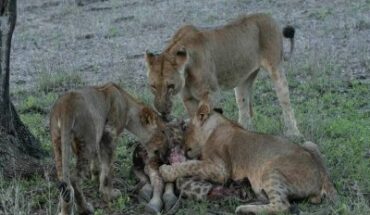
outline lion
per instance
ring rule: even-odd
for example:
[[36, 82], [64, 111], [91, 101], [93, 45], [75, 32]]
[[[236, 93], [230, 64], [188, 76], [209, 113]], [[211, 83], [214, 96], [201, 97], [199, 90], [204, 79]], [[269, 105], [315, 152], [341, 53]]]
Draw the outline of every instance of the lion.
[[[175, 212], [178, 207], [179, 200], [176, 196], [175, 191], [180, 192], [179, 198], [182, 197], [199, 201], [210, 200], [216, 200], [233, 197], [245, 200], [246, 198], [250, 197], [249, 193], [242, 189], [246, 183], [245, 181], [235, 182], [231, 182], [226, 186], [215, 184], [208, 181], [202, 181], [192, 177], [188, 177], [184, 178], [178, 178], [175, 183], [166, 183], [162, 199], [164, 203], [164, 213], [171, 214]], [[141, 144], [137, 144], [133, 152], [132, 158], [133, 164], [132, 172], [135, 175], [139, 182], [135, 187], [133, 191], [138, 193], [138, 198], [148, 203], [145, 208], [146, 212], [153, 213], [159, 213], [162, 208], [156, 208], [155, 205], [151, 205], [150, 201], [152, 197], [153, 187], [147, 171], [147, 165], [152, 163], [153, 159], [149, 160], [146, 150]], [[171, 164], [185, 162], [187, 159], [185, 155], [184, 144], [184, 136], [186, 125], [185, 120], [176, 120], [166, 123], [166, 128], [169, 146], [167, 156], [163, 158], [155, 158], [155, 162], [160, 165], [163, 164]]]
[[[240, 188], [248, 187], [248, 184], [246, 180], [236, 182], [232, 181], [225, 186], [221, 184], [215, 184], [209, 181], [202, 181], [195, 177], [177, 178], [175, 185], [171, 183], [167, 183], [162, 197], [165, 206], [163, 210], [167, 213], [175, 207], [175, 204], [178, 200], [175, 193], [175, 188], [183, 197], [199, 201], [216, 200], [225, 198], [232, 196], [244, 200], [247, 198], [251, 199], [251, 195]], [[139, 199], [149, 202], [150, 201], [153, 190], [150, 180], [146, 172], [146, 164], [150, 163], [147, 157], [147, 154], [143, 146], [139, 144], [134, 148], [133, 159], [133, 166], [132, 171], [138, 181], [138, 182], [133, 189], [134, 192], [138, 192]], [[176, 148], [172, 148], [171, 152], [168, 156], [169, 164], [172, 164], [186, 161], [187, 159], [182, 151], [176, 151]], [[146, 205], [146, 212], [160, 212], [160, 209], [157, 210], [150, 205]], [[158, 161], [158, 163], [168, 163], [163, 161]], [[177, 159], [174, 163], [172, 159]]]
[[280, 66], [283, 59], [283, 36], [289, 39], [291, 43], [290, 56], [293, 50], [295, 29], [291, 26], [286, 26], [282, 31], [272, 17], [266, 14], [260, 13], [241, 17], [221, 27], [201, 29], [191, 25], [184, 25], [176, 32], [163, 52], [157, 55], [147, 51], [145, 57], [148, 70], [148, 80], [151, 90], [155, 97], [154, 102], [155, 108], [161, 113], [164, 118], [168, 118], [172, 108], [172, 100], [174, 95], [180, 94], [188, 114], [192, 117], [195, 113], [200, 103], [208, 103], [212, 106], [218, 108], [220, 90], [234, 89], [239, 112], [239, 122], [246, 128], [253, 128], [251, 121], [252, 113], [252, 88], [260, 67], [267, 71], [273, 82], [278, 99], [282, 108], [283, 116], [286, 129], [286, 135], [290, 137], [302, 137], [297, 125], [291, 105], [286, 77]]
[[[150, 157], [164, 155], [167, 153], [166, 145], [167, 138], [164, 131], [165, 127], [164, 123], [156, 112], [131, 96], [116, 84], [110, 83], [100, 86], [87, 87], [79, 90], [67, 92], [56, 101], [51, 111], [50, 118], [50, 124], [51, 134], [57, 173], [60, 184], [61, 195], [60, 202], [62, 215], [73, 213], [73, 203], [76, 202], [78, 214], [93, 214], [93, 208], [91, 204], [87, 203], [84, 195], [80, 187], [81, 180], [89, 175], [87, 170], [92, 167], [93, 176], [100, 173], [99, 180], [99, 191], [103, 196], [104, 200], [109, 201], [120, 196], [120, 190], [112, 188], [112, 166], [114, 159], [116, 145], [115, 141], [117, 136], [119, 135], [126, 129], [135, 135], [144, 145]], [[72, 155], [71, 148], [76, 157], [76, 165], [71, 176], [69, 164]], [[158, 192], [162, 192], [164, 186], [159, 183], [159, 187], [155, 187]]]
[[316, 144], [307, 141], [303, 146], [291, 143], [286, 138], [252, 132], [244, 129], [238, 124], [211, 110], [210, 105], [202, 104], [192, 119], [185, 135], [185, 145], [187, 156], [191, 158], [200, 158], [200, 160], [193, 160], [173, 165], [162, 165], [159, 170], [164, 181], [171, 182], [180, 177], [195, 175], [205, 180], [209, 180], [220, 183], [224, 183], [229, 179], [237, 181], [247, 178], [251, 185], [252, 189], [261, 203], [257, 204], [249, 204], [238, 206], [235, 213], [257, 213], [266, 212], [270, 215], [286, 211], [290, 208], [290, 200], [307, 199], [312, 203], [320, 203], [324, 196], [334, 201], [336, 197], [336, 191], [330, 179]]

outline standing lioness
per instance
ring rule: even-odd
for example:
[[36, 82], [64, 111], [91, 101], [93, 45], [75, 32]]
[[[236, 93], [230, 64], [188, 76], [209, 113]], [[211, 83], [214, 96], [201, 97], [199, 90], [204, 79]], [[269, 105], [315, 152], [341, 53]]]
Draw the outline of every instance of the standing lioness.
[[155, 98], [154, 103], [157, 109], [164, 117], [171, 112], [173, 96], [181, 92], [183, 101], [190, 116], [194, 116], [199, 103], [210, 103], [212, 107], [218, 107], [217, 98], [220, 89], [235, 89], [236, 100], [239, 108], [239, 121], [246, 128], [251, 127], [252, 105], [252, 87], [260, 67], [267, 71], [273, 81], [278, 98], [283, 111], [283, 116], [288, 136], [300, 136], [290, 102], [288, 86], [284, 73], [279, 67], [283, 57], [283, 47], [282, 36], [289, 38], [291, 42], [291, 53], [293, 49], [294, 28], [286, 27], [283, 32], [272, 18], [266, 14], [254, 14], [242, 17], [224, 26], [211, 29], [202, 29], [189, 25], [181, 27], [175, 34], [168, 45], [162, 53], [157, 55], [147, 52], [146, 59], [148, 70], [148, 80]]
[[335, 200], [336, 192], [330, 180], [319, 151], [315, 144], [308, 142], [302, 146], [290, 143], [287, 139], [275, 136], [250, 132], [219, 114], [212, 111], [208, 105], [203, 104], [192, 119], [185, 135], [185, 148], [189, 157], [194, 158], [200, 157], [200, 160], [194, 160], [172, 165], [162, 165], [159, 170], [164, 180], [171, 182], [180, 177], [197, 175], [201, 179], [224, 183], [229, 179], [236, 181], [248, 178], [254, 192], [264, 204], [250, 204], [239, 206], [235, 211], [246, 213], [250, 212], [257, 213], [266, 212], [271, 215], [288, 210], [290, 205], [289, 200], [308, 198], [311, 203], [320, 203], [323, 196]]
[[[114, 159], [115, 149], [116, 145], [115, 140], [118, 135], [122, 133], [125, 128], [139, 138], [148, 152], [149, 157], [166, 154], [167, 140], [165, 133], [165, 125], [153, 110], [138, 101], [118, 86], [112, 83], [97, 87], [89, 87], [79, 90], [68, 92], [57, 100], [50, 114], [50, 126], [56, 166], [58, 178], [61, 183], [61, 194], [60, 202], [62, 215], [73, 214], [73, 204], [76, 203], [78, 214], [92, 214], [93, 210], [92, 206], [86, 202], [84, 195], [79, 185], [82, 179], [85, 178], [90, 164], [93, 168], [93, 175], [100, 173], [99, 181], [100, 183], [99, 190], [102, 194], [104, 199], [108, 201], [120, 195], [119, 190], [112, 188], [112, 166]], [[159, 184], [154, 185], [154, 195], [161, 196], [163, 190], [163, 186], [160, 178], [158, 176]], [[72, 156], [71, 149], [76, 156], [76, 167], [70, 176], [69, 164]], [[154, 204], [160, 204], [159, 200], [155, 199]], [[95, 165], [100, 164], [99, 168]]]

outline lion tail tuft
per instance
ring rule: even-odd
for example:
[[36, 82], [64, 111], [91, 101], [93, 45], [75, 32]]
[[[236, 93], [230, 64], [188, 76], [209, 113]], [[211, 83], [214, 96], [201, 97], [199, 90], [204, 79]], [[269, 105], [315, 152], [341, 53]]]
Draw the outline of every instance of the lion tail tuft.
[[289, 39], [290, 41], [290, 47], [289, 56], [283, 59], [288, 60], [291, 58], [291, 57], [293, 53], [294, 47], [294, 40], [295, 32], [295, 28], [289, 25], [288, 25], [283, 28], [283, 35], [284, 37]]

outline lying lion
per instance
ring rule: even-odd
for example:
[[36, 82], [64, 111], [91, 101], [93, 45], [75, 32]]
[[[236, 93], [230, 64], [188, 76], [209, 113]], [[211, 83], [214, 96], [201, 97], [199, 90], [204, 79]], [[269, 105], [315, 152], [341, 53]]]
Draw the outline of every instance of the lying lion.
[[[199, 201], [208, 200], [216, 200], [231, 196], [234, 196], [244, 200], [248, 197], [248, 193], [246, 193], [241, 190], [236, 190], [235, 187], [240, 187], [246, 184], [246, 181], [236, 182], [231, 181], [231, 186], [226, 187], [218, 184], [212, 183], [208, 181], [203, 181], [197, 178], [191, 177], [185, 177], [183, 178], [178, 178], [175, 183], [177, 192], [182, 193], [183, 197]], [[133, 159], [133, 172], [135, 176], [139, 181], [139, 182], [135, 187], [134, 191], [139, 191], [139, 197], [146, 201], [150, 201], [153, 190], [152, 184], [146, 172], [145, 165], [148, 161], [147, 154], [144, 148], [139, 144], [134, 148]], [[171, 188], [167, 187], [162, 197], [165, 205], [165, 212], [171, 209], [177, 199], [175, 193], [174, 187]], [[185, 161], [186, 159], [184, 156], [181, 160]], [[170, 164], [174, 164], [179, 162], [170, 162]], [[156, 212], [160, 212], [160, 210], [156, 210]]]
[[[164, 131], [165, 125], [153, 110], [138, 101], [118, 86], [112, 83], [94, 87], [89, 87], [82, 89], [68, 92], [57, 100], [52, 109], [50, 116], [50, 126], [58, 179], [61, 183], [61, 194], [60, 203], [62, 215], [73, 214], [73, 203], [75, 202], [77, 206], [77, 212], [80, 214], [93, 214], [93, 207], [87, 203], [84, 195], [79, 185], [82, 179], [88, 175], [89, 165], [92, 165], [93, 176], [100, 173], [99, 179], [100, 183], [99, 190], [102, 194], [104, 199], [108, 201], [119, 196], [121, 191], [112, 188], [112, 162], [113, 164], [116, 145], [115, 140], [118, 135], [122, 133], [125, 128], [132, 133], [137, 136], [144, 145], [150, 157], [166, 154], [167, 138]], [[71, 149], [76, 156], [76, 165], [71, 176], [69, 165], [72, 156]], [[155, 187], [157, 193], [162, 193], [163, 187]], [[163, 182], [157, 173], [159, 182]], [[153, 174], [158, 170], [152, 170]]]
[[195, 113], [200, 103], [208, 103], [214, 108], [219, 107], [219, 95], [221, 90], [235, 89], [235, 96], [239, 111], [239, 122], [246, 128], [251, 128], [253, 85], [260, 68], [264, 69], [272, 79], [278, 99], [282, 109], [287, 136], [301, 137], [290, 102], [288, 84], [284, 73], [280, 65], [283, 59], [283, 36], [290, 40], [292, 53], [294, 38], [294, 28], [287, 25], [283, 30], [270, 15], [258, 13], [241, 17], [223, 26], [212, 28], [201, 28], [190, 25], [186, 25], [178, 29], [163, 52], [159, 54], [147, 52], [145, 56], [148, 69], [148, 82], [155, 97], [154, 104], [157, 110], [166, 118], [170, 114], [172, 107], [172, 100], [175, 95], [180, 93], [188, 114], [192, 117]]
[[289, 200], [308, 198], [311, 203], [320, 203], [324, 195], [333, 201], [336, 197], [336, 191], [331, 182], [317, 146], [309, 141], [303, 146], [291, 143], [286, 139], [275, 136], [250, 132], [219, 114], [211, 111], [209, 104], [202, 104], [192, 119], [185, 135], [185, 145], [188, 157], [196, 158], [200, 157], [201, 160], [194, 160], [172, 165], [162, 165], [159, 170], [164, 180], [170, 182], [174, 181], [180, 177], [195, 175], [205, 180], [210, 180], [220, 183], [224, 183], [229, 179], [236, 181], [248, 178], [255, 193], [260, 201], [265, 203], [257, 205], [253, 204], [242, 205], [236, 208], [236, 213], [256, 213], [265, 212], [272, 214], [287, 211], [290, 206]]
[[[230, 182], [228, 186], [212, 183], [208, 181], [203, 181], [193, 177], [187, 177], [185, 178], [178, 178], [174, 184], [170, 183], [166, 183], [165, 190], [162, 197], [164, 204], [164, 212], [169, 213], [174, 212], [177, 208], [175, 203], [178, 202], [178, 198], [176, 197], [175, 190], [183, 197], [199, 201], [210, 200], [217, 200], [229, 197], [233, 197], [244, 200], [251, 197], [250, 192], [245, 192], [243, 188], [245, 184], [245, 181], [237, 182]], [[139, 199], [149, 202], [145, 208], [147, 212], [154, 213], [160, 212], [162, 208], [157, 205], [153, 205], [151, 201], [153, 193], [153, 183], [151, 183], [150, 174], [147, 173], [147, 165], [154, 161], [149, 159], [146, 151], [142, 144], [137, 144], [133, 152], [133, 173], [140, 182], [135, 186], [134, 191], [138, 191]], [[166, 124], [166, 128], [169, 146], [169, 148], [167, 156], [161, 158], [157, 157], [154, 162], [158, 164], [172, 164], [184, 162], [187, 160], [183, 149], [184, 143], [184, 133], [186, 125], [183, 120], [175, 120]]]

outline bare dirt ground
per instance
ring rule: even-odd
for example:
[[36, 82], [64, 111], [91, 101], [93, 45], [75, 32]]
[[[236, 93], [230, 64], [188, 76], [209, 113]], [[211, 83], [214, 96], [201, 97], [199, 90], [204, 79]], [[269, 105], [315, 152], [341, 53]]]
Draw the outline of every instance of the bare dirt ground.
[[[296, 45], [293, 64], [306, 65], [325, 59], [337, 66], [337, 71], [334, 76], [350, 80], [357, 79], [367, 81], [370, 77], [370, 0], [351, 1], [347, 0], [299, 0], [293, 1], [261, 0], [210, 0], [206, 1], [186, 0], [113, 0], [91, 3], [79, 8], [72, 0], [18, 0], [18, 18], [13, 40], [13, 46], [11, 64], [11, 86], [13, 90], [28, 90], [34, 88], [40, 76], [47, 74], [56, 75], [76, 73], [87, 83], [92, 84], [110, 81], [120, 81], [125, 84], [140, 89], [146, 85], [146, 70], [143, 58], [144, 50], [160, 51], [177, 28], [186, 23], [190, 23], [200, 26], [213, 26], [223, 24], [240, 15], [257, 12], [266, 12], [271, 14], [283, 25], [290, 24], [296, 28]], [[306, 75], [294, 70], [295, 76], [300, 77]], [[316, 74], [321, 71], [311, 71]]]

